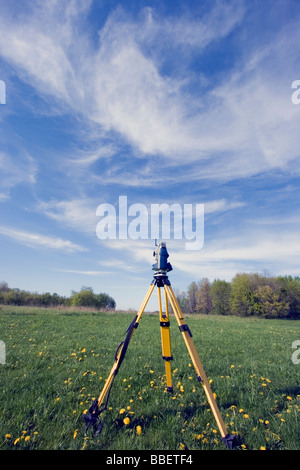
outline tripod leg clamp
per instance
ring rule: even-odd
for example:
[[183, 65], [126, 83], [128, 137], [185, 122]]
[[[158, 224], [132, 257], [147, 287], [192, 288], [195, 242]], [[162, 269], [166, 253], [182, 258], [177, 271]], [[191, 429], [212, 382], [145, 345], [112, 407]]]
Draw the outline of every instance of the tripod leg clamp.
[[179, 329], [181, 332], [187, 331], [192, 338], [192, 334], [187, 324], [183, 324], [185, 325], [181, 325], [180, 324]]
[[168, 321], [162, 321], [161, 323], [160, 321], [160, 326], [163, 327], [169, 327], [170, 326], [170, 322]]

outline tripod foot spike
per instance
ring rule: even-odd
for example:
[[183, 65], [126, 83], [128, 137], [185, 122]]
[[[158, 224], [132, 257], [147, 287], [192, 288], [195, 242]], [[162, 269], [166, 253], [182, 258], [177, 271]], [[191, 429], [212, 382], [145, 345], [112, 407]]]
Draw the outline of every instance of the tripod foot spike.
[[[99, 417], [101, 410], [99, 410], [98, 401], [99, 400], [95, 399], [92, 404], [87, 413], [83, 415], [86, 426], [85, 431], [86, 434], [90, 426], [92, 426], [94, 430], [94, 433], [98, 433], [95, 435], [99, 435], [101, 433], [103, 425]], [[98, 422], [99, 419], [99, 424]]]
[[173, 387], [167, 387], [167, 392], [172, 393], [173, 393]]
[[226, 436], [222, 438], [222, 440], [227, 448], [230, 450], [232, 450], [239, 446], [239, 443], [240, 439], [238, 435], [230, 434], [232, 435], [228, 434]]

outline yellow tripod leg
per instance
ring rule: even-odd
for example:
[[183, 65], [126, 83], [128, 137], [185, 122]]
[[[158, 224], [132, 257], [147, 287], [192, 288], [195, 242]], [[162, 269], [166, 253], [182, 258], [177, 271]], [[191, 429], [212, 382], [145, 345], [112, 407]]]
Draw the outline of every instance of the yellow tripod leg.
[[163, 315], [162, 308], [161, 296], [160, 287], [158, 287], [159, 310], [160, 320], [161, 337], [162, 349], [162, 356], [165, 362], [166, 378], [167, 387], [167, 391], [172, 392], [173, 390], [172, 383], [171, 368], [171, 364], [170, 362], [173, 358], [171, 354], [170, 328], [167, 297], [165, 293], [165, 301], [166, 299], [165, 306], [166, 310], [165, 315]]
[[[98, 406], [100, 407], [107, 393], [119, 366], [119, 362], [122, 352], [124, 345], [123, 343], [122, 347], [118, 353], [116, 357], [116, 361], [113, 365], [109, 375], [101, 392], [98, 399]], [[132, 336], [132, 335], [138, 324], [144, 311], [152, 293], [155, 285], [151, 284], [142, 304], [139, 310], [135, 319], [135, 323], [136, 327], [132, 329], [132, 332], [130, 337], [128, 340], [129, 342]]]
[[208, 400], [212, 410], [223, 440], [229, 437], [226, 427], [209, 384], [207, 377], [192, 339], [191, 333], [183, 317], [179, 306], [176, 298], [172, 289], [171, 285], [165, 285], [164, 287], [171, 305], [179, 327], [196, 371], [198, 379], [202, 384]]

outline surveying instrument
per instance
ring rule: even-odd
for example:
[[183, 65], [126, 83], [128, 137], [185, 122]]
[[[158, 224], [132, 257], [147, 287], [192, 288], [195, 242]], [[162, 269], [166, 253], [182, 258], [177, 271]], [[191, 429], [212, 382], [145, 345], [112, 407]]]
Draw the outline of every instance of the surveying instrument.
[[[165, 364], [167, 391], [173, 393], [171, 370], [171, 360], [173, 359], [171, 351], [170, 331], [170, 327], [168, 303], [170, 304], [190, 356], [197, 375], [197, 379], [202, 385], [215, 419], [225, 446], [229, 449], [235, 448], [238, 444], [238, 435], [229, 435], [214, 396], [209, 384], [206, 374], [192, 339], [192, 334], [188, 326], [185, 321], [167, 275], [167, 273], [173, 269], [170, 263], [167, 261], [169, 256], [167, 250], [165, 242], [160, 242], [153, 254], [156, 262], [152, 268], [154, 271], [154, 278], [141, 306], [137, 314], [127, 329], [127, 334], [125, 340], [120, 343], [115, 352], [115, 361], [99, 397], [94, 400], [88, 411], [84, 416], [87, 431], [91, 425], [94, 430], [94, 435], [97, 436], [102, 432], [103, 424], [99, 417], [101, 413], [107, 409], [108, 401], [114, 379], [123, 361], [130, 341], [134, 332], [137, 328], [147, 304], [155, 287], [157, 287], [158, 293], [159, 314], [161, 335], [162, 355]], [[165, 313], [162, 309], [161, 287], [164, 291], [165, 301]], [[106, 400], [103, 406], [102, 405], [106, 396]]]

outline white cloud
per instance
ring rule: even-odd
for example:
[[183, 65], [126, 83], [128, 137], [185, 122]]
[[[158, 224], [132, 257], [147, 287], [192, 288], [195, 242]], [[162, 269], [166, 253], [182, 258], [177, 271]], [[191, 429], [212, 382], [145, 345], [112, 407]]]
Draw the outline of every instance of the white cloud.
[[22, 183], [33, 184], [36, 182], [37, 169], [32, 157], [26, 154], [19, 155], [17, 159], [12, 157], [5, 152], [0, 152], [0, 162], [1, 184], [1, 188], [0, 201], [6, 201], [10, 196], [10, 190], [15, 186]]
[[112, 272], [108, 271], [94, 271], [76, 270], [60, 269], [56, 269], [55, 271], [60, 272], [67, 273], [84, 275], [89, 276], [97, 276], [105, 274], [112, 274]]
[[[100, 32], [98, 44], [92, 43], [83, 26], [91, 2], [53, 2], [36, 3], [30, 14], [5, 18], [0, 33], [0, 54], [17, 69], [21, 77], [35, 87], [50, 102], [54, 98], [56, 111], [70, 110], [81, 114], [84, 119], [99, 126], [99, 146], [104, 133], [117, 132], [136, 149], [135, 159], [157, 154], [160, 160], [148, 161], [148, 173], [138, 166], [130, 165], [129, 174], [106, 170], [101, 181], [140, 185], [141, 176], [145, 185], [160, 183], [158, 172], [153, 176], [154, 168], [186, 166], [185, 170], [176, 175], [177, 180], [223, 179], [227, 180], [256, 174], [276, 166], [283, 167], [299, 157], [298, 143], [299, 112], [290, 102], [290, 85], [298, 66], [297, 57], [293, 52], [299, 30], [293, 25], [279, 31], [270, 44], [263, 44], [259, 53], [247, 45], [251, 38], [244, 39], [244, 55], [234, 69], [225, 75], [223, 83], [210, 84], [209, 91], [200, 87], [196, 94], [187, 91], [189, 67], [186, 62], [186, 78], [162, 73], [164, 47], [180, 46], [178, 61], [187, 50], [198, 54], [216, 40], [224, 40], [239, 25], [245, 14], [243, 5], [232, 2], [216, 2], [208, 13], [201, 18], [181, 17], [161, 18], [152, 9], [145, 9], [143, 14], [135, 20], [120, 9], [110, 15]], [[103, 152], [94, 151], [76, 163], [92, 164], [103, 157]], [[105, 155], [114, 159], [115, 152], [110, 150]], [[199, 77], [203, 75], [199, 69]]]
[[299, 232], [292, 232], [278, 231], [271, 233], [267, 230], [256, 231], [248, 229], [247, 233], [242, 236], [219, 238], [205, 244], [203, 250], [191, 253], [185, 252], [179, 250], [176, 254], [176, 266], [183, 271], [187, 273], [193, 273], [197, 278], [208, 277], [212, 280], [215, 278], [224, 278], [229, 281], [237, 272], [260, 272], [264, 269], [268, 269], [273, 275], [288, 274], [299, 275], [300, 271], [299, 258], [300, 254], [299, 239]]
[[[299, 261], [300, 257], [299, 232], [294, 230], [286, 231], [282, 229], [271, 232], [267, 229], [257, 229], [249, 224], [243, 234], [232, 235], [230, 231], [226, 234], [220, 234], [212, 240], [206, 240], [201, 251], [185, 251], [185, 240], [166, 240], [171, 263], [173, 267], [174, 273], [182, 273], [192, 279], [197, 280], [203, 277], [207, 277], [212, 281], [216, 278], [230, 280], [239, 272], [262, 272], [265, 268], [275, 275], [282, 275], [287, 274], [300, 275], [300, 268]], [[119, 270], [131, 271], [147, 269], [147, 265], [151, 270], [151, 263], [155, 259], [151, 257], [154, 247], [154, 240], [114, 240], [103, 242], [105, 249], [111, 251], [111, 257], [109, 262], [100, 262], [101, 266], [118, 266]], [[129, 261], [120, 261], [118, 253], [122, 253], [123, 258]]]
[[242, 207], [246, 205], [247, 204], [243, 202], [233, 201], [228, 201], [224, 198], [216, 200], [210, 201], [204, 203], [204, 210], [205, 214], [209, 214], [212, 213], [225, 211], [230, 210], [237, 208]]
[[41, 234], [25, 232], [16, 229], [3, 226], [0, 226], [0, 234], [8, 237], [24, 245], [34, 248], [42, 248], [61, 251], [68, 253], [73, 253], [87, 251], [87, 249], [68, 240], [64, 240], [59, 238], [46, 236]]
[[98, 220], [96, 216], [96, 210], [99, 202], [83, 197], [77, 199], [56, 201], [55, 199], [48, 202], [41, 201], [36, 207], [39, 212], [56, 221], [62, 226], [73, 228], [82, 233], [89, 233], [93, 232], [95, 234], [96, 227]]

